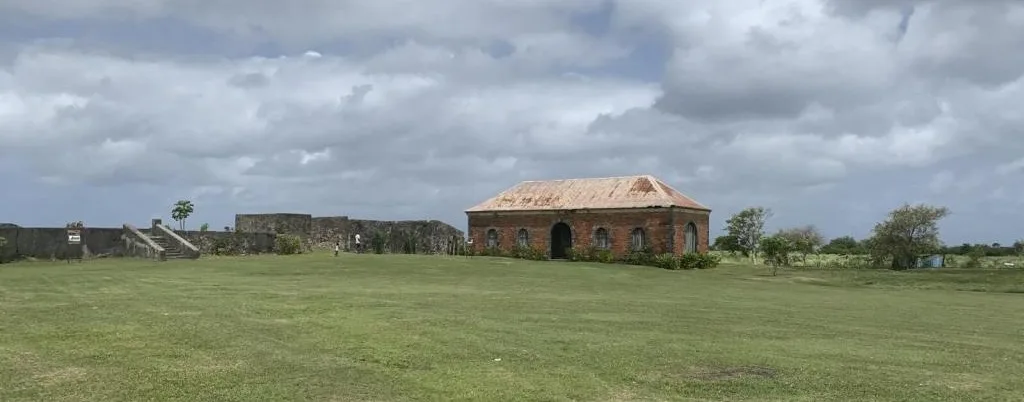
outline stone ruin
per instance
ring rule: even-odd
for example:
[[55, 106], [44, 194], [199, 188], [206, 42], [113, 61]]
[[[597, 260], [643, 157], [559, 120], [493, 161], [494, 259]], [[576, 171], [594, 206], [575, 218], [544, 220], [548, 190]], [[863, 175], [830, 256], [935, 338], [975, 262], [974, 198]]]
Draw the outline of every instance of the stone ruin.
[[464, 240], [464, 232], [448, 224], [435, 220], [401, 221], [383, 221], [352, 219], [346, 216], [324, 217], [314, 217], [308, 214], [277, 213], [273, 214], [236, 214], [235, 231], [242, 232], [267, 232], [279, 234], [292, 234], [302, 237], [310, 248], [333, 248], [334, 242], [341, 242], [343, 250], [354, 250], [354, 235], [359, 234], [368, 252], [376, 247], [387, 253], [434, 254], [454, 254]]

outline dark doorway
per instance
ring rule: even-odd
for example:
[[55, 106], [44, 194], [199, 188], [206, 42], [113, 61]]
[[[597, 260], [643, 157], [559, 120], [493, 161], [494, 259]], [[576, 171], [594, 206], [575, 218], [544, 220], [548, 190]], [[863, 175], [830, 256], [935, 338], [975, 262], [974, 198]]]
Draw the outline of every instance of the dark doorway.
[[551, 259], [565, 259], [567, 256], [567, 249], [572, 248], [572, 236], [570, 227], [565, 222], [559, 222], [554, 225], [551, 230], [551, 249], [550, 253]]

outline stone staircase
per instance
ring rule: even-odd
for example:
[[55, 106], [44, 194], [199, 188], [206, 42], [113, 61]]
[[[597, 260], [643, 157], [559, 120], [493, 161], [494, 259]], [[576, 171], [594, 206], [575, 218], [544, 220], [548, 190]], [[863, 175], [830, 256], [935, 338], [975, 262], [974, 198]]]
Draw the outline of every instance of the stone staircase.
[[165, 256], [167, 260], [176, 259], [185, 259], [189, 258], [176, 243], [170, 241], [164, 236], [150, 234], [147, 236], [155, 242], [158, 245], [166, 250]]

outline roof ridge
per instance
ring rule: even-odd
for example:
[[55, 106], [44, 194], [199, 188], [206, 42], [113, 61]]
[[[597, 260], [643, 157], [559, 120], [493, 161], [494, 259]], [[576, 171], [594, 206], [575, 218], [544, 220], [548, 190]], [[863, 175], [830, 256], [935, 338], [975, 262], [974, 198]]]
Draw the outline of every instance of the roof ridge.
[[570, 181], [595, 180], [616, 179], [635, 178], [639, 178], [644, 177], [651, 178], [654, 176], [647, 174], [639, 174], [635, 175], [609, 176], [595, 177], [575, 178], [559, 179], [537, 180], [525, 180], [520, 182], [521, 183], [551, 182]]
[[[655, 178], [656, 184], [659, 184], [669, 189], [678, 195], [695, 204], [699, 206], [704, 208], [708, 208], [707, 206], [697, 201], [691, 197], [683, 193], [677, 189], [665, 182], [659, 179]], [[670, 198], [673, 196], [669, 195], [667, 196]]]
[[648, 180], [658, 193], [667, 201], [673, 203], [672, 196], [665, 191], [664, 187], [660, 185], [660, 181], [652, 175], [648, 174], [647, 175], [643, 175], [646, 180]]

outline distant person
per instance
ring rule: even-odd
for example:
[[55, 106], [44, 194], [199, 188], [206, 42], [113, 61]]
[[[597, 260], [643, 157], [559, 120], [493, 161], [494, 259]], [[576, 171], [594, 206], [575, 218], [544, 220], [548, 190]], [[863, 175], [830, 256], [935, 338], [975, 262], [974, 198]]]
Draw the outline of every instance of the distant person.
[[355, 234], [355, 246], [357, 254], [362, 252], [361, 243], [361, 237], [359, 233]]
[[334, 255], [336, 258], [339, 254], [340, 250], [340, 241], [337, 241], [334, 247]]

